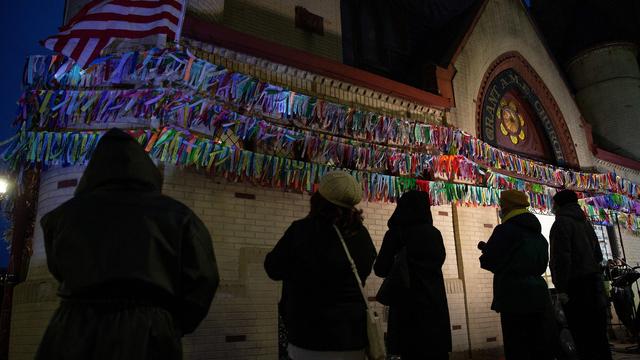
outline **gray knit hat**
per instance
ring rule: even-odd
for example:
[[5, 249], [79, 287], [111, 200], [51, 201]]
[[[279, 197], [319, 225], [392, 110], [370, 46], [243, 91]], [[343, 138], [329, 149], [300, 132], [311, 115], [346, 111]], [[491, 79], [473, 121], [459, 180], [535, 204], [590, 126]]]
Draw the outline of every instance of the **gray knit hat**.
[[334, 171], [328, 173], [322, 177], [319, 185], [318, 192], [328, 201], [340, 207], [350, 208], [361, 202], [363, 194], [362, 187], [354, 177], [347, 173], [342, 171]]

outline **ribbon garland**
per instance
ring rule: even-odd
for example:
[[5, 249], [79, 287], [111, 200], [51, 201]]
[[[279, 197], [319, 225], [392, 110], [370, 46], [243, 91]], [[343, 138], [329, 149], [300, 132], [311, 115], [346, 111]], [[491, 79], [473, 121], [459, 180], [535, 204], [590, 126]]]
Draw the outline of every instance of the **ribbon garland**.
[[597, 206], [586, 203], [579, 199], [582, 208], [585, 213], [594, 223], [607, 226], [613, 226], [617, 223], [622, 227], [631, 232], [636, 236], [640, 236], [640, 216], [632, 213], [631, 214], [609, 209], [601, 208]]
[[[33, 92], [34, 101], [30, 102], [32, 106], [42, 109], [39, 126], [66, 127], [88, 118], [97, 118], [115, 122], [127, 122], [143, 116], [137, 111], [144, 108], [150, 109], [153, 117], [164, 116], [163, 122], [170, 125], [183, 126], [218, 137], [231, 131], [238, 139], [261, 144], [262, 149], [279, 149], [283, 152], [289, 152], [296, 147], [302, 147], [304, 156], [307, 160], [324, 163], [332, 163], [338, 166], [373, 171], [381, 171], [399, 175], [420, 177], [434, 166], [438, 173], [438, 178], [448, 180], [452, 175], [454, 180], [475, 184], [479, 178], [479, 170], [476, 164], [459, 155], [435, 157], [422, 152], [406, 152], [386, 146], [368, 144], [358, 146], [347, 143], [343, 139], [332, 136], [319, 136], [316, 132], [305, 130], [291, 130], [282, 125], [275, 124], [257, 118], [245, 116], [225, 109], [219, 105], [212, 107], [210, 119], [207, 124], [195, 123], [189, 120], [183, 123], [183, 117], [177, 110], [171, 115], [164, 111], [164, 105], [158, 105], [159, 109], [152, 109], [155, 104], [176, 102], [177, 100], [159, 101], [160, 97], [153, 91], [140, 92], [134, 91], [68, 91], [66, 95], [61, 91], [54, 91], [59, 95], [49, 96], [53, 91]], [[70, 102], [62, 99], [72, 97], [77, 105], [78, 113], [70, 112], [72, 117], [65, 117], [63, 106]], [[54, 99], [59, 97], [60, 103], [52, 106], [58, 113], [47, 112], [41, 105], [41, 99]], [[98, 106], [97, 98], [109, 104], [102, 107]], [[168, 89], [161, 94], [166, 95], [173, 90]], [[172, 96], [183, 97], [177, 91]], [[201, 112], [194, 106], [194, 112]], [[57, 120], [55, 124], [48, 123]], [[28, 110], [23, 113], [32, 113]]]
[[[173, 127], [166, 127], [160, 130], [136, 129], [127, 132], [138, 141], [152, 157], [166, 164], [203, 169], [214, 175], [220, 175], [232, 181], [245, 181], [264, 186], [269, 186], [288, 190], [312, 192], [322, 175], [335, 167], [328, 165], [289, 159], [272, 155], [262, 154], [224, 145], [211, 139]], [[20, 164], [52, 166], [86, 165], [103, 132], [97, 131], [53, 132], [38, 132], [22, 131], [2, 154], [3, 159], [11, 164]], [[455, 202], [472, 206], [497, 206], [500, 190], [467, 185], [428, 181], [349, 169], [340, 169], [349, 172], [362, 182], [366, 198], [371, 201], [394, 201], [404, 192], [415, 189], [429, 190], [434, 204], [441, 205]]]
[[[273, 129], [275, 125], [256, 118], [244, 116], [226, 109], [221, 105], [180, 90], [170, 89], [149, 89], [141, 90], [34, 90], [24, 95], [20, 100], [19, 122], [32, 126], [62, 128], [78, 123], [105, 122], [140, 122], [140, 119], [189, 127], [227, 128], [235, 125], [236, 135], [245, 137], [259, 131], [258, 127]], [[443, 152], [460, 147], [458, 154], [483, 163], [492, 163], [496, 169], [503, 169], [533, 177], [553, 186], [562, 186], [578, 190], [606, 192], [612, 190], [624, 194], [637, 197], [640, 189], [636, 184], [621, 178], [612, 173], [602, 174], [590, 174], [557, 169], [512, 155], [493, 148], [477, 139], [473, 139], [459, 130], [435, 125], [422, 124], [423, 131], [429, 134], [429, 145]], [[284, 139], [293, 140], [302, 136], [302, 131], [289, 130]], [[498, 154], [495, 161], [485, 161], [485, 153]], [[472, 182], [475, 176], [468, 170], [468, 164], [465, 179]], [[238, 124], [242, 126], [242, 133], [239, 132]], [[472, 141], [476, 141], [480, 146], [476, 147]], [[251, 126], [247, 126], [247, 121], [251, 121]]]
[[[109, 96], [104, 97], [95, 95], [82, 102], [82, 89], [76, 96], [72, 93], [55, 96], [49, 92], [41, 92], [37, 102], [39, 113], [43, 114], [48, 108], [58, 113], [57, 117], [67, 119], [59, 114], [63, 109], [66, 116], [72, 116], [80, 101], [85, 114], [90, 107], [94, 109], [93, 116], [79, 118], [107, 121], [113, 116], [113, 111], [125, 107], [128, 111], [135, 107], [146, 118], [158, 117], [158, 112], [148, 111], [146, 107], [158, 103], [153, 109], [161, 109], [161, 113], [179, 111], [187, 123], [196, 113], [202, 118], [211, 95], [218, 99], [234, 103], [243, 108], [277, 118], [285, 119], [309, 127], [342, 134], [357, 139], [399, 145], [423, 146], [428, 145], [434, 146], [446, 154], [458, 154], [496, 169], [503, 169], [524, 176], [537, 179], [551, 186], [561, 186], [583, 191], [615, 192], [636, 197], [640, 196], [640, 186], [613, 173], [601, 174], [582, 173], [558, 168], [519, 157], [495, 148], [459, 130], [440, 126], [428, 125], [357, 110], [291, 91], [258, 80], [250, 76], [231, 72], [221, 67], [195, 57], [189, 53], [154, 49], [149, 51], [129, 53], [102, 59], [84, 73], [74, 67], [70, 71], [57, 74], [64, 61], [58, 56], [33, 56], [29, 58], [25, 73], [25, 83], [32, 87], [53, 88], [69, 86], [74, 87], [92, 87], [119, 84], [147, 83], [156, 86], [161, 83], [190, 89], [193, 93], [177, 91], [178, 98], [165, 98], [163, 93], [154, 93], [157, 89], [148, 89], [143, 97], [145, 107], [141, 107], [132, 99], [125, 105]], [[27, 106], [21, 108], [21, 120], [28, 120], [35, 112]], [[208, 96], [197, 97], [197, 93], [209, 92]], [[176, 95], [175, 90], [166, 95]], [[44, 119], [56, 118], [55, 114]]]
[[[217, 141], [174, 127], [165, 127], [159, 130], [139, 129], [127, 130], [145, 149], [152, 157], [164, 163], [184, 167], [194, 167], [236, 182], [249, 182], [253, 184], [301, 192], [313, 192], [322, 176], [336, 167], [328, 165], [295, 160], [243, 150], [237, 147], [226, 146]], [[395, 202], [405, 191], [416, 189], [429, 192], [432, 205], [462, 204], [468, 206], [498, 206], [500, 190], [516, 188], [528, 193], [533, 209], [544, 213], [549, 211], [555, 189], [547, 188], [542, 193], [531, 184], [499, 174], [488, 173], [488, 187], [483, 187], [437, 181], [429, 181], [350, 169], [340, 169], [349, 172], [362, 183], [366, 199], [370, 201]], [[11, 164], [17, 164], [53, 166], [86, 165], [103, 133], [98, 131], [54, 132], [38, 132], [20, 131], [2, 155], [3, 159]], [[617, 194], [609, 194], [580, 199], [581, 204], [586, 214], [604, 224], [611, 224], [611, 211], [616, 211], [624, 228], [637, 234], [640, 228], [640, 202]]]
[[[60, 56], [33, 56], [28, 59], [24, 82], [36, 90], [27, 90], [20, 100], [17, 121], [23, 128], [10, 142], [2, 156], [15, 168], [23, 164], [65, 165], [86, 164], [102, 133], [97, 132], [25, 132], [26, 127], [68, 128], [70, 124], [85, 123], [128, 122], [165, 127], [161, 131], [145, 130], [129, 130], [152, 156], [166, 163], [203, 168], [235, 181], [244, 181], [298, 191], [312, 191], [319, 177], [333, 166], [344, 167], [362, 181], [368, 200], [393, 201], [405, 191], [412, 189], [428, 190], [434, 204], [462, 203], [473, 206], [497, 206], [500, 189], [516, 189], [528, 192], [533, 208], [547, 212], [556, 189], [489, 171], [486, 175], [487, 188], [388, 175], [419, 176], [426, 171], [433, 171], [434, 178], [451, 181], [477, 183], [483, 173], [478, 164], [536, 179], [547, 185], [607, 193], [581, 200], [586, 213], [593, 214], [606, 223], [612, 210], [619, 214], [628, 229], [638, 232], [640, 203], [621, 194], [638, 197], [640, 192], [638, 185], [613, 173], [599, 174], [575, 172], [528, 160], [495, 148], [457, 129], [394, 118], [354, 109], [284, 89], [196, 58], [189, 53], [155, 49], [98, 59], [85, 73], [76, 67], [61, 72], [66, 60]], [[252, 139], [270, 154], [255, 153], [196, 135], [178, 128], [201, 128], [208, 127], [214, 139], [230, 133], [244, 141]], [[385, 146], [356, 146], [341, 139], [313, 135], [319, 131], [341, 134], [357, 141], [415, 147], [422, 151], [404, 152]], [[275, 124], [256, 117], [241, 115], [228, 109], [229, 105], [245, 112], [281, 120], [284, 124]], [[303, 161], [281, 157], [301, 144], [304, 149]], [[94, 89], [114, 85], [134, 85], [136, 90]], [[430, 148], [449, 155], [432, 156], [422, 152]], [[290, 130], [285, 125], [311, 130]]]

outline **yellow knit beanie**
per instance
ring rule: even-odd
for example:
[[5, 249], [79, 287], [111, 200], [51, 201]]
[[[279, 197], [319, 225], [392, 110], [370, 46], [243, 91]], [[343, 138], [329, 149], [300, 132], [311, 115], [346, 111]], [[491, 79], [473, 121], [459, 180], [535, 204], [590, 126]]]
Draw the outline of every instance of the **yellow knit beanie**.
[[515, 190], [507, 190], [501, 192], [500, 199], [500, 205], [502, 212], [506, 215], [510, 211], [518, 209], [525, 209], [530, 206], [529, 197], [523, 192]]

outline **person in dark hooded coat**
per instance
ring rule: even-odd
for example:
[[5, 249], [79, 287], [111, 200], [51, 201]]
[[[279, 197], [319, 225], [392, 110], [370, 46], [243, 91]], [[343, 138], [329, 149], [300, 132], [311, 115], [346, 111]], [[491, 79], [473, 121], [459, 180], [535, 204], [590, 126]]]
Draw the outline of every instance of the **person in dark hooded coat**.
[[546, 272], [548, 261], [548, 244], [541, 232], [541, 225], [538, 219], [528, 211], [529, 199], [525, 193], [514, 190], [505, 190], [500, 195], [500, 216], [503, 222], [496, 227], [487, 243], [481, 242], [478, 246], [482, 253], [480, 260], [481, 267], [494, 273], [492, 310], [500, 313], [506, 360], [553, 360], [555, 349], [554, 337], [556, 336], [550, 297], [547, 284], [542, 275]]
[[448, 305], [442, 269], [446, 256], [442, 234], [433, 225], [428, 193], [410, 190], [399, 199], [396, 209], [388, 222], [389, 229], [385, 235], [380, 251], [374, 266], [375, 274], [381, 277], [388, 277], [392, 271], [397, 254], [405, 247], [409, 279], [409, 287], [403, 291], [389, 308], [387, 339], [389, 353], [399, 355], [404, 359], [448, 359], [452, 346]]
[[580, 359], [587, 360], [610, 360], [612, 357], [607, 336], [607, 302], [604, 287], [601, 264], [603, 257], [596, 234], [579, 205], [577, 196], [572, 190], [563, 190], [553, 197], [556, 219], [550, 231], [551, 253], [551, 260], [550, 267], [552, 278], [567, 317], [568, 326], [573, 336]]
[[199, 218], [186, 205], [161, 194], [162, 175], [142, 148], [130, 135], [113, 128], [101, 138], [72, 198], [44, 216], [41, 221], [49, 271], [60, 283], [58, 292], [61, 302], [47, 328], [36, 355], [38, 360], [182, 359], [181, 337], [194, 331], [207, 314], [219, 281], [216, 263], [209, 232]]

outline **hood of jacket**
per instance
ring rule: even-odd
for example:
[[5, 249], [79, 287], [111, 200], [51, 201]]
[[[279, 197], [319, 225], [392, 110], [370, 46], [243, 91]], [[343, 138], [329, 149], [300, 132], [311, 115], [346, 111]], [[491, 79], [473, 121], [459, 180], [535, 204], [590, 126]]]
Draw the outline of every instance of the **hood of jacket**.
[[577, 203], [571, 203], [563, 206], [559, 208], [556, 212], [555, 216], [564, 216], [572, 218], [578, 220], [585, 220], [586, 217], [583, 211]]
[[430, 206], [429, 196], [426, 192], [414, 191], [410, 191], [402, 195], [402, 196], [398, 201], [396, 208], [388, 223], [389, 228], [420, 224], [427, 224], [432, 225], [433, 221]]
[[157, 192], [161, 191], [163, 179], [161, 173], [139, 143], [128, 134], [118, 129], [110, 129], [101, 139], [97, 145], [92, 157], [79, 182], [74, 195], [85, 194], [101, 188], [115, 186], [119, 188]]
[[538, 219], [534, 214], [527, 212], [528, 213], [518, 215], [511, 218], [504, 223], [507, 224], [513, 224], [519, 226], [528, 230], [536, 233], [540, 233], [542, 229], [541, 224]]

